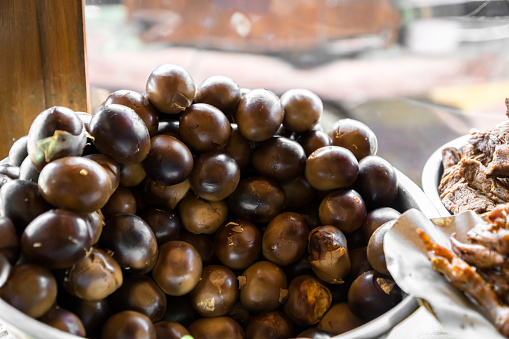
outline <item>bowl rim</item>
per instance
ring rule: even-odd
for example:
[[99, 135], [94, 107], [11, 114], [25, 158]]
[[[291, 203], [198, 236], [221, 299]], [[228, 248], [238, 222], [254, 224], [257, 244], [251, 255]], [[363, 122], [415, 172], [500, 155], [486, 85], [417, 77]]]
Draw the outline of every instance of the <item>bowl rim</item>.
[[[5, 327], [10, 335], [17, 339], [33, 339], [45, 337], [49, 337], [57, 339], [75, 339], [82, 338], [77, 336], [57, 329], [25, 314], [0, 298], [0, 309], [5, 312], [1, 313], [0, 323]], [[23, 327], [19, 325], [23, 323]]]
[[439, 194], [438, 190], [444, 170], [442, 162], [442, 150], [447, 147], [455, 147], [459, 149], [468, 144], [468, 141], [471, 135], [467, 134], [454, 139], [444, 144], [435, 150], [427, 160], [422, 170], [421, 183], [423, 191], [428, 197], [431, 202], [439, 212], [440, 216], [444, 217], [452, 215], [452, 214], [443, 204]]
[[356, 328], [336, 336], [330, 337], [336, 339], [347, 339], [370, 338], [375, 338], [389, 331], [408, 317], [418, 309], [419, 305], [418, 299], [410, 295], [406, 295], [401, 302], [380, 316]]

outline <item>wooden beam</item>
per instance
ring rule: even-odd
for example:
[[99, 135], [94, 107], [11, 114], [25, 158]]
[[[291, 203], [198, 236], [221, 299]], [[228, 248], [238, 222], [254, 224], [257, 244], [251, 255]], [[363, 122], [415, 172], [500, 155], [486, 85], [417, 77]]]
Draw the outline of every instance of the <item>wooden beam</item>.
[[83, 0], [0, 0], [0, 7], [0, 99], [0, 159], [6, 157], [13, 142], [22, 136], [27, 134], [32, 121], [44, 109], [54, 106], [65, 106], [77, 111], [85, 111], [90, 112], [86, 71], [86, 56]]

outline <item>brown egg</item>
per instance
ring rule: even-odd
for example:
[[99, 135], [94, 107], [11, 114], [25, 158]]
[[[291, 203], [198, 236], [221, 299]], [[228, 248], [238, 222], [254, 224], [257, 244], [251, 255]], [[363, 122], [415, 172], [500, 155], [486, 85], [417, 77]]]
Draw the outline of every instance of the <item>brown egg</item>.
[[130, 310], [126, 310], [113, 315], [107, 320], [102, 329], [102, 338], [115, 339], [156, 339], [156, 331], [152, 323], [148, 317], [138, 312]]
[[136, 215], [123, 213], [113, 216], [107, 221], [99, 242], [100, 247], [113, 252], [113, 257], [123, 269], [131, 273], [138, 273], [142, 274], [147, 273], [154, 267], [158, 254], [158, 249], [156, 236], [150, 227], [143, 219]]
[[401, 212], [391, 207], [381, 207], [372, 210], [368, 212], [364, 221], [360, 229], [360, 233], [366, 246], [371, 236], [376, 229], [388, 221], [397, 219], [401, 216]]
[[136, 112], [130, 108], [126, 106], [115, 104], [111, 104], [99, 108], [94, 114], [90, 122], [90, 134], [92, 135], [94, 144], [100, 152], [109, 156], [119, 163], [128, 165], [143, 161], [147, 155], [150, 149], [150, 134], [144, 122]]
[[112, 194], [109, 199], [107, 203], [102, 207], [101, 211], [103, 215], [106, 220], [118, 214], [125, 213], [131, 214], [135, 214], [137, 210], [136, 200], [131, 190], [123, 186], [119, 186]]
[[106, 171], [110, 178], [111, 186], [111, 192], [114, 192], [117, 188], [119, 186], [121, 177], [120, 176], [120, 169], [122, 165], [118, 163], [109, 156], [102, 154], [99, 153], [95, 154], [90, 154], [83, 157], [93, 160], [102, 166]]
[[307, 220], [300, 214], [292, 212], [284, 212], [272, 219], [263, 233], [262, 244], [262, 249], [264, 257], [268, 260], [280, 266], [286, 266], [298, 260], [306, 251], [308, 242], [307, 238], [310, 230]]
[[158, 246], [172, 240], [177, 240], [181, 229], [181, 223], [178, 215], [176, 212], [160, 206], [154, 205], [149, 205], [140, 210], [138, 214], [150, 227], [154, 233], [157, 240]]
[[319, 121], [323, 112], [323, 104], [320, 98], [314, 93], [306, 89], [290, 89], [281, 96], [281, 100], [285, 113], [283, 124], [288, 130], [296, 132], [303, 132], [312, 129]]
[[218, 201], [226, 199], [236, 188], [240, 180], [240, 170], [235, 160], [227, 154], [221, 152], [214, 151], [200, 154], [196, 160], [191, 174], [189, 178], [191, 187], [195, 194], [204, 199], [211, 201]]
[[79, 317], [71, 311], [58, 307], [53, 307], [41, 317], [38, 320], [50, 326], [79, 337], [86, 337], [86, 331], [83, 323]]
[[235, 120], [242, 135], [248, 140], [258, 142], [266, 140], [274, 135], [280, 127], [284, 117], [284, 110], [279, 98], [271, 91], [264, 89], [254, 89], [243, 95], [239, 103], [235, 116]]
[[347, 149], [339, 146], [329, 146], [319, 148], [308, 157], [306, 162], [305, 173], [306, 178], [311, 185], [316, 189], [322, 191], [328, 191], [351, 186], [356, 181], [359, 171], [359, 165], [353, 153]]
[[49, 270], [37, 265], [26, 263], [13, 266], [8, 280], [0, 290], [0, 298], [27, 315], [36, 318], [40, 317], [50, 309], [56, 301], [57, 291], [57, 283], [53, 275]]
[[370, 210], [381, 207], [385, 207], [391, 205], [398, 193], [398, 179], [396, 170], [387, 160], [375, 155], [369, 155], [359, 161], [359, 170], [357, 179], [353, 187], [356, 191], [360, 193], [368, 208]]
[[120, 184], [126, 187], [132, 187], [136, 186], [142, 182], [146, 177], [146, 173], [143, 167], [142, 163], [133, 164], [127, 165], [120, 164]]
[[163, 64], [154, 69], [149, 76], [146, 85], [146, 95], [150, 102], [161, 112], [169, 114], [176, 114], [181, 112], [191, 105], [196, 93], [196, 86], [194, 81], [190, 74], [185, 69], [180, 66], [171, 64]]
[[309, 234], [308, 250], [310, 263], [313, 270], [318, 277], [324, 281], [330, 283], [341, 283], [347, 276], [350, 271], [351, 267], [348, 248], [345, 236], [339, 229], [333, 226], [328, 225], [315, 228]]
[[392, 220], [385, 223], [381, 226], [376, 229], [370, 238], [367, 248], [367, 258], [373, 269], [385, 275], [390, 276], [390, 272], [388, 271], [387, 266], [384, 249], [384, 239], [385, 235], [392, 227], [397, 220]]
[[28, 143], [28, 135], [24, 135], [16, 140], [11, 146], [9, 150], [8, 159], [8, 163], [13, 166], [21, 166], [22, 162], [25, 160], [28, 155], [27, 145]]
[[323, 316], [328, 311], [332, 301], [332, 296], [330, 290], [318, 279], [313, 276], [302, 275], [292, 280], [288, 288], [288, 297], [284, 305], [284, 312], [294, 323], [303, 326], [310, 326], [318, 323]]
[[285, 206], [286, 200], [284, 191], [278, 183], [270, 179], [262, 177], [248, 177], [250, 178], [241, 179], [236, 189], [227, 199], [228, 208], [231, 213], [240, 218], [246, 219], [255, 222], [268, 222], [278, 214], [282, 212]]
[[174, 185], [180, 183], [188, 178], [192, 171], [194, 164], [192, 154], [188, 147], [181, 141], [171, 136], [165, 135], [156, 135], [151, 140], [151, 147], [147, 157], [143, 162], [143, 167], [149, 178], [161, 185]]
[[180, 230], [179, 236], [179, 240], [186, 242], [193, 246], [198, 252], [202, 260], [203, 265], [206, 266], [217, 263], [215, 253], [214, 240], [214, 236], [202, 233], [199, 234], [191, 233], [184, 228]]
[[306, 154], [302, 147], [295, 141], [285, 137], [274, 136], [258, 144], [254, 149], [251, 156], [251, 164], [258, 174], [281, 182], [289, 181], [304, 173], [306, 161]]
[[356, 315], [364, 319], [373, 319], [385, 313], [395, 305], [401, 301], [402, 297], [402, 293], [392, 278], [379, 273], [371, 269], [355, 279], [351, 285], [348, 294], [348, 305], [351, 311]]
[[110, 196], [112, 186], [109, 175], [103, 167], [94, 161], [84, 157], [67, 157], [52, 161], [45, 166], [41, 172], [38, 183], [40, 191], [45, 200], [54, 206], [85, 214], [93, 212], [103, 207], [107, 202]]
[[171, 115], [169, 119], [159, 119], [157, 135], [163, 134], [175, 137], [177, 139], [182, 140], [182, 138], [179, 131], [179, 115], [177, 115], [172, 118]]
[[178, 212], [182, 225], [190, 232], [198, 234], [210, 234], [215, 233], [218, 228], [227, 220], [228, 214], [228, 209], [225, 201], [208, 201], [197, 196], [191, 193], [186, 196], [180, 203], [178, 207]]
[[44, 199], [37, 184], [33, 182], [16, 179], [9, 181], [2, 186], [0, 190], [0, 215], [7, 217], [15, 225], [17, 234], [20, 235], [26, 226], [34, 219], [41, 214], [51, 209], [52, 206]]
[[55, 106], [45, 110], [37, 115], [31, 125], [28, 133], [27, 148], [29, 157], [37, 170], [41, 171], [46, 164], [56, 159], [71, 156], [81, 156], [83, 152], [87, 139], [86, 130], [83, 123], [77, 114], [72, 110], [68, 108], [59, 106]]
[[149, 101], [144, 95], [138, 92], [130, 90], [118, 90], [111, 93], [102, 104], [102, 106], [113, 104], [118, 104], [126, 106], [134, 110], [140, 117], [146, 125], [150, 135], [153, 136], [157, 132], [158, 124], [158, 113], [154, 106]]
[[219, 75], [215, 75], [207, 78], [198, 85], [195, 98], [195, 102], [200, 103], [207, 103], [219, 109], [230, 119], [232, 119], [241, 98], [241, 91], [239, 85], [229, 77]]
[[241, 171], [244, 172], [248, 170], [252, 151], [251, 142], [246, 139], [240, 132], [237, 124], [233, 123], [231, 125], [232, 130], [230, 138], [228, 143], [224, 148], [224, 152], [231, 156], [237, 163]]
[[180, 296], [189, 293], [198, 283], [201, 276], [203, 267], [201, 257], [195, 248], [191, 245], [182, 241], [170, 241], [159, 247], [159, 256], [155, 265], [152, 271], [152, 277], [159, 287], [167, 294], [174, 296]]
[[374, 269], [369, 262], [367, 256], [367, 246], [363, 246], [354, 249], [350, 249], [349, 253], [350, 257], [351, 265], [351, 270], [345, 282], [349, 284], [359, 276], [365, 272]]
[[103, 299], [95, 301], [89, 301], [78, 299], [74, 299], [71, 308], [74, 313], [81, 319], [86, 330], [87, 335], [92, 338], [99, 336], [101, 328], [111, 314], [110, 306], [107, 299]]
[[240, 292], [240, 300], [243, 306], [252, 313], [260, 313], [273, 311], [283, 304], [286, 298], [288, 290], [287, 279], [283, 270], [278, 266], [268, 261], [257, 261], [246, 269], [239, 278], [241, 291]]
[[218, 109], [210, 105], [202, 103], [197, 103], [190, 106], [180, 115], [179, 124], [179, 131], [182, 138], [186, 145], [196, 152], [204, 152], [223, 149], [226, 145], [231, 135], [231, 126], [226, 116]]
[[123, 275], [119, 264], [114, 260], [110, 254], [98, 248], [93, 248], [90, 254], [74, 265], [63, 273], [62, 284], [67, 291], [72, 295], [84, 300], [94, 301], [101, 300], [109, 296], [121, 286], [123, 282]]
[[281, 183], [283, 189], [286, 197], [286, 209], [291, 210], [297, 211], [301, 208], [311, 203], [316, 197], [316, 191], [309, 183], [306, 179], [304, 175], [301, 175], [292, 180]]
[[364, 324], [366, 321], [361, 318], [357, 316], [351, 311], [346, 302], [337, 303], [332, 306], [323, 317], [317, 326], [317, 329], [325, 331], [333, 335], [338, 335], [351, 330]]
[[260, 230], [252, 223], [246, 220], [238, 219], [226, 223], [216, 231], [214, 241], [215, 253], [219, 261], [224, 265], [234, 270], [245, 269], [256, 261], [261, 252], [262, 236]]
[[300, 135], [297, 141], [302, 146], [305, 151], [307, 157], [313, 153], [316, 149], [323, 147], [330, 146], [332, 145], [332, 141], [328, 134], [323, 131], [319, 130], [310, 130]]
[[378, 147], [378, 142], [375, 134], [367, 125], [360, 121], [353, 119], [345, 118], [337, 121], [332, 125], [330, 130], [328, 133], [332, 141], [333, 145], [344, 147], [350, 150], [354, 154], [358, 161], [367, 156], [376, 154]]
[[190, 332], [182, 325], [176, 322], [166, 321], [161, 321], [154, 324], [156, 332], [156, 339], [180, 339], [186, 335], [190, 335]]
[[126, 310], [133, 310], [141, 313], [149, 317], [152, 322], [156, 322], [162, 319], [166, 311], [167, 305], [166, 295], [149, 276], [140, 274], [135, 274], [126, 277], [122, 285], [108, 298], [112, 309], [115, 313]]
[[146, 200], [151, 204], [164, 206], [170, 209], [175, 209], [183, 198], [185, 197], [190, 190], [190, 185], [187, 179], [180, 183], [172, 185], [162, 185], [149, 178], [145, 178], [143, 185], [143, 195]]
[[250, 318], [248, 325], [246, 327], [246, 339], [267, 338], [292, 338], [294, 334], [294, 325], [286, 315], [280, 311], [274, 311], [272, 312], [264, 313], [256, 315]]
[[245, 335], [244, 331], [240, 325], [236, 321], [231, 318], [226, 316], [220, 317], [202, 318], [195, 321], [189, 325], [188, 329], [194, 339], [244, 339]]
[[33, 220], [25, 229], [21, 238], [21, 246], [23, 254], [27, 259], [44, 267], [51, 269], [62, 269], [70, 267], [85, 257], [91, 249], [92, 245], [93, 235], [89, 226], [85, 220], [79, 215], [71, 211], [60, 209], [55, 209], [43, 213]]
[[345, 233], [350, 233], [360, 228], [364, 221], [367, 213], [367, 209], [361, 195], [353, 189], [345, 188], [336, 190], [326, 195], [322, 200], [319, 207], [319, 217], [322, 224], [335, 226]]
[[18, 256], [19, 252], [19, 245], [20, 247], [19, 239], [17, 235], [15, 226], [13, 222], [8, 218], [4, 216], [0, 216], [0, 254], [3, 254], [11, 263], [15, 262]]
[[238, 298], [239, 292], [237, 277], [231, 270], [224, 266], [218, 265], [212, 265], [204, 268], [201, 278], [197, 285], [190, 293], [191, 302], [193, 306], [201, 316], [206, 317], [225, 316], [233, 308]]

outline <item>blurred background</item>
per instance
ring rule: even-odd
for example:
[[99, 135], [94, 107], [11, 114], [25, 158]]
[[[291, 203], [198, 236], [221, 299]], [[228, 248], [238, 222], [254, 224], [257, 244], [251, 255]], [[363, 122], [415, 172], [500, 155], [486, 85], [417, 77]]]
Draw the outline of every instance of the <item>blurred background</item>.
[[446, 142], [468, 133], [472, 128], [483, 129], [506, 120], [505, 99], [509, 94], [509, 1], [410, 0], [107, 0], [85, 0], [85, 11], [88, 76], [92, 97], [92, 111], [112, 90], [127, 89], [144, 92], [146, 81], [151, 71], [162, 63], [175, 63], [187, 69], [197, 84], [211, 75], [226, 75], [245, 88], [267, 88], [279, 95], [291, 88], [306, 88], [318, 94], [324, 102], [325, 108], [322, 124], [325, 130], [337, 119], [348, 117], [363, 121], [376, 133], [379, 143], [378, 155], [385, 158], [420, 186], [423, 165], [433, 151]]

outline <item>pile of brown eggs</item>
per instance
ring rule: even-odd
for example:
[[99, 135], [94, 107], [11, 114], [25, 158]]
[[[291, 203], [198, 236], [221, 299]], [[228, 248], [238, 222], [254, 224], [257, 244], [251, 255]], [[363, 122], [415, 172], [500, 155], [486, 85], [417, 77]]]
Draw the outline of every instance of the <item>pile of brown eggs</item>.
[[311, 338], [318, 333], [332, 336], [348, 331], [383, 314], [401, 300], [402, 294], [388, 273], [382, 248], [383, 233], [401, 213], [390, 206], [399, 192], [395, 169], [377, 154], [377, 138], [365, 124], [351, 119], [341, 119], [324, 131], [320, 123], [324, 105], [317, 95], [305, 89], [292, 89], [279, 96], [266, 89], [242, 89], [230, 78], [214, 75], [196, 86], [190, 74], [180, 66], [168, 64], [156, 68], [148, 78], [145, 94], [127, 90], [113, 92], [91, 115], [56, 106], [39, 113], [26, 136], [15, 142], [0, 167], [0, 297], [23, 313], [59, 329], [85, 338], [180, 338], [187, 334], [197, 338]]

